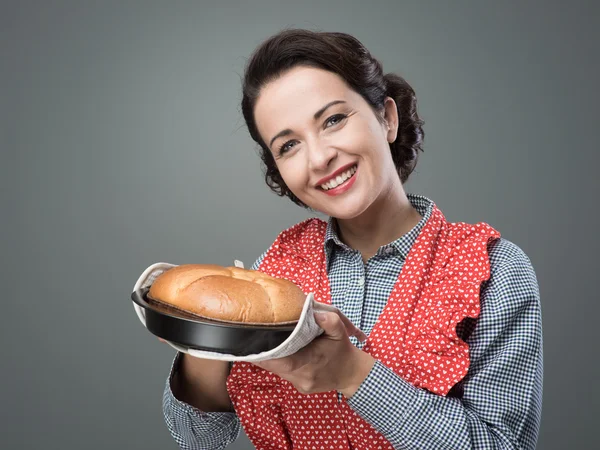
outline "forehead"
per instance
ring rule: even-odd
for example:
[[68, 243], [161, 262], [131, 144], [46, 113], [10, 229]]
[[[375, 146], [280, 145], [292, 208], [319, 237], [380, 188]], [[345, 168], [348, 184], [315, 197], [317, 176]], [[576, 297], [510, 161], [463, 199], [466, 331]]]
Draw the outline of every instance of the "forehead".
[[312, 120], [312, 115], [325, 104], [334, 100], [343, 100], [349, 102], [355, 101], [358, 94], [354, 93], [340, 76], [334, 73], [320, 69], [308, 67], [295, 67], [262, 88], [255, 107], [255, 119], [259, 129], [267, 133], [275, 128], [293, 126], [293, 121], [302, 118]]
[[259, 97], [259, 102], [267, 102], [276, 98], [281, 99], [294, 96], [313, 95], [321, 96], [328, 95], [344, 94], [349, 88], [340, 76], [332, 72], [317, 68], [300, 66], [293, 68], [286, 72], [276, 79], [264, 86]]

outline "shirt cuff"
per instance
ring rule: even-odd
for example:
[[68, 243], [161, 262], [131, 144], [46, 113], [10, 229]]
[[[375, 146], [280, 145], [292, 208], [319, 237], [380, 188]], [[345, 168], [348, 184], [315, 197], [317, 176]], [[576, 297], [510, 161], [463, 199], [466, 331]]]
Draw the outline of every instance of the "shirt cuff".
[[359, 388], [351, 398], [347, 400], [348, 405], [375, 428], [384, 435], [397, 431], [402, 425], [410, 409], [416, 407], [419, 395], [419, 389], [404, 380], [389, 368], [377, 360], [371, 371]]
[[165, 406], [169, 405], [176, 410], [183, 412], [183, 411], [202, 420], [207, 424], [214, 422], [221, 422], [227, 418], [231, 417], [232, 418], [236, 417], [236, 412], [206, 412], [178, 399], [174, 394], [172, 390], [172, 384], [173, 378], [177, 373], [180, 367], [180, 363], [183, 353], [177, 352], [172, 364], [166, 383], [163, 401]]

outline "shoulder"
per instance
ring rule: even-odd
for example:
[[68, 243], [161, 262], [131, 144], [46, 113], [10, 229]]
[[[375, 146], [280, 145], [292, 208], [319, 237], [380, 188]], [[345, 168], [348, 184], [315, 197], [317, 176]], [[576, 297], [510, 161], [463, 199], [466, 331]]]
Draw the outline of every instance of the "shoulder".
[[262, 253], [252, 266], [252, 270], [257, 270], [268, 253], [273, 250], [277, 251], [281, 250], [301, 255], [306, 252], [307, 248], [321, 246], [327, 227], [327, 223], [321, 219], [314, 217], [299, 222], [288, 228], [280, 232], [269, 248]]
[[312, 217], [295, 224], [279, 233], [277, 237], [276, 241], [289, 242], [299, 239], [305, 239], [322, 234], [325, 232], [328, 223], [316, 217]]
[[488, 303], [493, 302], [504, 308], [521, 308], [526, 304], [538, 306], [539, 302], [539, 288], [535, 270], [529, 257], [518, 245], [504, 238], [498, 238], [488, 243], [488, 251], [490, 263], [490, 278], [485, 284], [483, 293], [484, 293]]
[[501, 237], [490, 241], [487, 248], [489, 256], [492, 273], [504, 272], [508, 270], [512, 267], [520, 267], [525, 270], [529, 270], [533, 271], [533, 265], [528, 255], [516, 244], [505, 238]]

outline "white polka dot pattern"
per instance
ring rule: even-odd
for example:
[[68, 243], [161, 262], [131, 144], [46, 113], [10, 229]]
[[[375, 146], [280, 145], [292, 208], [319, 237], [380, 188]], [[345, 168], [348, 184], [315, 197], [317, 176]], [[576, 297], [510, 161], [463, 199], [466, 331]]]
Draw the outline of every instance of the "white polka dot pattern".
[[[469, 346], [456, 336], [456, 325], [466, 317], [477, 318], [480, 310], [479, 299], [481, 283], [489, 278], [490, 270], [487, 246], [490, 239], [498, 238], [500, 234], [487, 224], [447, 223], [441, 211], [434, 206], [432, 214], [410, 251], [394, 288], [363, 349], [413, 385], [444, 396], [451, 388], [466, 375], [469, 365]], [[345, 399], [338, 403], [336, 391], [308, 395], [300, 394], [292, 384], [271, 373], [245, 362], [236, 362], [227, 381], [228, 392], [247, 435], [257, 449], [392, 449], [391, 445], [380, 433], [348, 406]], [[302, 222], [281, 233], [264, 257], [259, 270], [276, 277], [286, 278], [300, 286], [305, 293], [313, 292], [317, 301], [330, 304], [331, 300], [324, 248], [326, 222], [315, 218]]]

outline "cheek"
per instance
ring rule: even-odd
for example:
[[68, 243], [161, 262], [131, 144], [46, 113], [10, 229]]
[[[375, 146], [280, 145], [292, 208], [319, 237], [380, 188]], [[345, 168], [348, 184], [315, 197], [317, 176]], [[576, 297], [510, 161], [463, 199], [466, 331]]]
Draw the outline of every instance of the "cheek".
[[302, 187], [306, 182], [306, 170], [302, 166], [302, 165], [296, 162], [292, 159], [281, 162], [278, 165], [278, 169], [283, 179], [286, 184], [292, 191], [296, 191]]
[[369, 121], [357, 121], [352, 127], [348, 127], [344, 132], [337, 136], [338, 142], [343, 148], [352, 149], [352, 153], [359, 153], [365, 155], [371, 153], [381, 145], [381, 131], [378, 127], [378, 122], [373, 123]]

